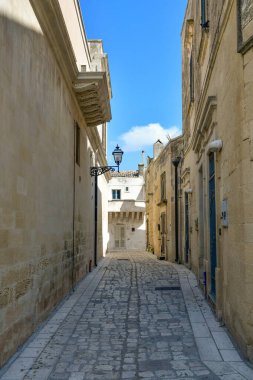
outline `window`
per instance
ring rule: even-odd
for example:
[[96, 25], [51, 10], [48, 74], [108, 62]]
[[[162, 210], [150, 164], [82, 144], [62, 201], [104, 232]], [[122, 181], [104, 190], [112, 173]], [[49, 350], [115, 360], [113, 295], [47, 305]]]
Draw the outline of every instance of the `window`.
[[201, 25], [203, 29], [207, 29], [209, 26], [209, 21], [207, 19], [207, 0], [201, 0]]
[[128, 192], [129, 192], [129, 187], [125, 187], [125, 191]]
[[167, 200], [166, 199], [166, 174], [164, 171], [163, 174], [161, 176], [161, 201]]
[[121, 198], [121, 190], [115, 189], [113, 189], [112, 192], [112, 199], [115, 200], [120, 200]]
[[166, 232], [166, 215], [167, 214], [163, 213], [161, 215], [161, 227], [160, 229], [162, 234], [165, 234]]
[[76, 165], [77, 163], [80, 167], [80, 128], [78, 124], [76, 122], [75, 124], [75, 159]]
[[189, 72], [190, 78], [190, 101], [194, 101], [194, 74], [193, 59], [192, 54], [191, 52], [190, 61], [190, 74]]

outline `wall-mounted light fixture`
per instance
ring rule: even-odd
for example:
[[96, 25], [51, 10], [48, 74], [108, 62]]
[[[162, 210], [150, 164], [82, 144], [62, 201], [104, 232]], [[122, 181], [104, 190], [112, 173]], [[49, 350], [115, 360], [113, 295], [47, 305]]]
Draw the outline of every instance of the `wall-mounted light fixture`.
[[122, 157], [124, 153], [120, 148], [118, 144], [112, 153], [113, 157], [114, 155], [114, 160], [117, 166], [107, 166], [99, 167], [95, 166], [90, 168], [90, 175], [95, 177], [95, 192], [94, 207], [95, 205], [94, 216], [95, 221], [94, 230], [94, 265], [97, 266], [97, 200], [98, 186], [97, 177], [109, 171], [110, 171], [114, 172], [116, 167], [117, 168], [119, 173], [119, 166], [122, 161]]
[[223, 146], [223, 144], [222, 140], [219, 139], [217, 140], [212, 141], [208, 144], [207, 149], [207, 154], [210, 154], [212, 152], [216, 152], [221, 150]]

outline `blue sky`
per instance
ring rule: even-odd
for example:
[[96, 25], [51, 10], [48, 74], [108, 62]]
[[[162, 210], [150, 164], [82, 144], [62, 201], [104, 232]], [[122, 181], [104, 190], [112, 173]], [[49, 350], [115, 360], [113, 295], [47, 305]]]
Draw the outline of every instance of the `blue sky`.
[[124, 151], [123, 161], [121, 165], [121, 170], [135, 170], [141, 159], [141, 153], [143, 149], [146, 155], [152, 156], [152, 144], [159, 138], [165, 142], [168, 141], [167, 136], [173, 137], [181, 131], [182, 124], [181, 107], [181, 41], [180, 36], [187, 0], [80, 0], [87, 35], [88, 39], [103, 39], [104, 52], [108, 54], [113, 96], [111, 103], [112, 113], [112, 120], [108, 125], [108, 164], [114, 164], [111, 154], [117, 142]]

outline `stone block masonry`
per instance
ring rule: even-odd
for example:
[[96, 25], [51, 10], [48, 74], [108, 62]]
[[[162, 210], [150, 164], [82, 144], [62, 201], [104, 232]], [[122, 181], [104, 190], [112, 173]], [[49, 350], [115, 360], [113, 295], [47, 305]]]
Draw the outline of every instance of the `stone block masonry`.
[[[73, 82], [84, 64], [90, 72], [92, 66], [80, 12], [74, 1], [69, 3], [54, 1], [5, 0], [0, 2], [0, 45], [3, 52], [0, 57], [0, 115], [1, 119], [0, 164], [0, 367], [6, 361], [48, 315], [62, 299], [89, 270], [89, 264], [93, 259], [93, 197], [94, 189], [89, 171], [94, 155], [94, 144], [97, 152], [96, 164], [105, 166], [105, 145], [95, 125], [89, 129], [73, 88]], [[108, 113], [110, 99], [105, 96]], [[80, 131], [78, 142], [76, 136], [77, 126]], [[77, 163], [77, 147], [81, 157]], [[97, 207], [101, 208], [102, 196]], [[101, 248], [98, 257], [102, 256]], [[105, 122], [102, 129], [106, 129]]]

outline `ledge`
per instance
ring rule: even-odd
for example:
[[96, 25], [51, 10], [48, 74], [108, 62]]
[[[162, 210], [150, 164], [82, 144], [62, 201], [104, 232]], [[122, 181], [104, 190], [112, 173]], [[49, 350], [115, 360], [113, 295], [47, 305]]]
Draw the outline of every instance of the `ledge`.
[[161, 201], [157, 203], [157, 206], [166, 205], [167, 203], [167, 199], [165, 199], [161, 200]]
[[54, 53], [59, 66], [68, 84], [72, 87], [86, 122], [87, 127], [95, 127], [106, 122], [111, 120], [110, 97], [110, 88], [106, 72], [79, 72], [77, 67], [75, 54], [71, 42], [66, 24], [60, 6], [59, 0], [49, 1], [51, 0], [30, 0], [33, 9], [43, 31]]
[[105, 72], [86, 72], [78, 74], [73, 86], [79, 104], [88, 127], [94, 127], [101, 124], [105, 123], [111, 120], [110, 96], [108, 84], [106, 74]]

